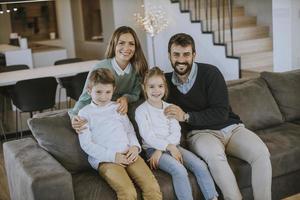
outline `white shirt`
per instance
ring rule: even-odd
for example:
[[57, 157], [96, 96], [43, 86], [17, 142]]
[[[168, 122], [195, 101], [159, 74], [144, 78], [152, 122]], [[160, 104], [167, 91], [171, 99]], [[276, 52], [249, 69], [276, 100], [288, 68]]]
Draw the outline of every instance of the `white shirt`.
[[167, 106], [172, 105], [165, 102], [163, 102], [163, 108], [161, 109], [155, 108], [146, 101], [136, 109], [135, 115], [135, 119], [138, 125], [140, 134], [143, 139], [143, 148], [146, 149], [150, 147], [159, 150], [165, 151], [168, 144], [172, 144], [176, 145], [179, 144], [181, 135], [181, 128], [178, 121], [175, 119], [168, 119], [164, 114], [164, 110]]
[[78, 115], [88, 120], [87, 128], [83, 130], [81, 134], [79, 134], [79, 139], [81, 147], [89, 156], [88, 158], [89, 162], [93, 168], [97, 169], [100, 162], [115, 162], [115, 157], [116, 153], [124, 153], [128, 150], [130, 146], [136, 146], [140, 148], [140, 145], [138, 141], [133, 127], [127, 116], [128, 115], [121, 115], [117, 112], [118, 104], [111, 102], [104, 106], [97, 106], [96, 104], [92, 103], [86, 106], [80, 110]]
[[129, 74], [131, 71], [131, 67], [132, 69], [131, 63], [128, 64], [124, 70], [120, 67], [116, 61], [116, 60], [114, 57], [112, 60], [112, 65], [114, 69], [118, 76], [124, 75], [125, 74]]

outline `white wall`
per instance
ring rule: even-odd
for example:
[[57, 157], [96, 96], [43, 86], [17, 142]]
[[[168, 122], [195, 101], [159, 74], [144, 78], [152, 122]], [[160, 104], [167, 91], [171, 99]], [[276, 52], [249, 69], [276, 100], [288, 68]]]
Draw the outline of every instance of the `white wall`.
[[234, 0], [234, 5], [239, 5], [244, 6], [246, 13], [247, 16], [256, 16], [257, 18], [257, 24], [260, 25], [265, 26], [269, 26], [270, 28], [270, 36], [272, 36], [272, 0]]
[[[167, 17], [170, 23], [166, 30], [163, 31], [156, 36], [155, 37], [155, 52], [156, 62], [163, 70], [167, 72], [172, 70], [168, 57], [168, 42], [171, 36], [175, 34], [180, 32], [184, 32], [190, 34], [194, 38], [196, 45], [196, 49], [197, 55], [195, 61], [207, 63], [212, 64], [218, 67], [224, 76], [226, 80], [238, 79], [238, 72], [239, 74], [238, 65], [238, 59], [229, 59], [225, 57], [225, 48], [222, 46], [214, 46], [212, 40], [212, 34], [201, 34], [201, 25], [197, 23], [191, 23], [190, 18], [188, 13], [180, 13], [179, 4], [177, 3], [170, 3], [170, 1], [156, 0], [145, 0], [145, 9], [149, 8], [150, 4], [148, 2], [152, 5], [156, 4], [162, 6], [168, 15]], [[148, 52], [149, 58], [152, 58], [152, 48], [151, 40], [150, 36], [146, 36], [148, 37], [147, 44], [148, 42]], [[152, 59], [149, 59], [149, 64], [153, 65]]]
[[113, 9], [115, 28], [116, 28], [120, 26], [129, 26], [133, 28], [136, 32], [141, 44], [144, 53], [147, 58], [147, 50], [148, 52], [147, 43], [147, 38], [146, 34], [142, 29], [136, 22], [134, 17], [134, 13], [141, 12], [143, 11], [141, 7], [143, 4], [143, 0], [113, 0]]
[[300, 68], [300, 54], [299, 56], [300, 48], [299, 32], [300, 30], [300, 4], [298, 0], [273, 0], [273, 41], [274, 71], [280, 72]]
[[291, 16], [292, 18], [291, 22], [292, 20], [291, 26], [292, 24], [292, 31], [291, 29], [292, 35], [292, 69], [300, 68], [300, 36], [299, 38], [300, 30], [300, 1], [298, 0], [292, 0], [292, 12]]

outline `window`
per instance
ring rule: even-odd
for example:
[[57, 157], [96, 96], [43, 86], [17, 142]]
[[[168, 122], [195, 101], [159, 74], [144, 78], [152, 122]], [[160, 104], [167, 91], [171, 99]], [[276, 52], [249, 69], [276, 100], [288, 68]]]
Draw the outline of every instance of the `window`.
[[7, 6], [9, 10], [11, 10], [10, 14], [12, 31], [19, 34], [20, 36], [28, 38], [28, 40], [33, 41], [43, 40], [52, 39], [58, 37], [58, 33], [56, 16], [55, 3], [54, 1], [42, 1], [40, 2], [24, 3], [8, 4]]
[[86, 41], [103, 41], [103, 34], [102, 25], [101, 12], [99, 0], [81, 0], [83, 19], [84, 33], [84, 37]]

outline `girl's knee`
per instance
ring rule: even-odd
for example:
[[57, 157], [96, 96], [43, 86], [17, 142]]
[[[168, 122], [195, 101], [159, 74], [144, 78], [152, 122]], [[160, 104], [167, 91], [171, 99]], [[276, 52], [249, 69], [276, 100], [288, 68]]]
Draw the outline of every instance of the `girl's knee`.
[[188, 175], [187, 169], [181, 164], [178, 164], [178, 165], [170, 167], [170, 174], [173, 176], [187, 177]]

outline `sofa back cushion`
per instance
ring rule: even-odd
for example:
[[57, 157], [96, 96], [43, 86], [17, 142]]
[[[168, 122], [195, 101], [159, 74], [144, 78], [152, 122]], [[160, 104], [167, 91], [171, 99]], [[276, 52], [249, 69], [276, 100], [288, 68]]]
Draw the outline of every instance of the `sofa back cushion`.
[[70, 172], [75, 173], [91, 168], [88, 162], [86, 153], [81, 149], [79, 142], [76, 132], [72, 129], [70, 119], [66, 111], [63, 112], [56, 114], [44, 115], [30, 119], [28, 120], [28, 124], [31, 130], [33, 135], [36, 139], [40, 146], [46, 150]]
[[282, 73], [266, 72], [262, 72], [261, 75], [262, 78], [265, 79], [283, 115], [285, 120], [288, 121], [292, 121], [296, 119], [300, 119], [300, 70], [293, 70], [295, 71], [291, 71]]
[[282, 116], [278, 107], [275, 101], [264, 80], [260, 78], [247, 81], [240, 84], [235, 84], [228, 87], [229, 96], [230, 104], [234, 113], [238, 114], [245, 125], [245, 126], [251, 130], [255, 130], [264, 128], [279, 124], [283, 122]]

